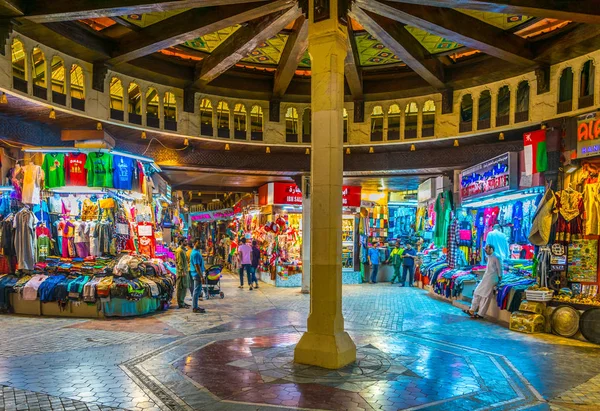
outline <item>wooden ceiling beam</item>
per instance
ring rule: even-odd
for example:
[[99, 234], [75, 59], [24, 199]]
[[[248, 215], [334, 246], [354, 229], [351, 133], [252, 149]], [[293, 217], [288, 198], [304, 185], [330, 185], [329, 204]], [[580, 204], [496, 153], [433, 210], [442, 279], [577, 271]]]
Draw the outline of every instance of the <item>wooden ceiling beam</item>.
[[408, 32], [404, 25], [394, 20], [363, 10], [358, 7], [353, 6], [350, 16], [361, 24], [372, 35], [380, 41], [394, 53], [415, 72], [436, 89], [445, 89], [444, 68], [440, 61], [430, 55], [430, 53], [419, 43], [417, 39]]
[[354, 33], [351, 24], [348, 24], [347, 28], [348, 32], [348, 37], [347, 52], [344, 64], [345, 77], [349, 87], [353, 100], [355, 101], [363, 99], [362, 71], [360, 65], [360, 60]]
[[301, 16], [295, 21], [293, 29], [288, 38], [280, 59], [279, 64], [274, 81], [273, 96], [280, 99], [285, 93], [294, 76], [300, 62], [308, 47], [308, 20], [303, 16]]
[[44, 26], [60, 36], [77, 43], [82, 46], [107, 57], [109, 57], [114, 47], [114, 43], [101, 37], [95, 33], [90, 32], [85, 26], [76, 22], [64, 21], [66, 22], [54, 22], [42, 24]]
[[60, 1], [52, 0], [29, 0], [25, 9], [24, 17], [39, 23], [57, 21], [63, 21], [102, 17], [118, 16], [156, 12], [161, 12], [204, 7], [219, 6], [255, 2], [263, 2], [267, 0], [165, 0], [161, 1], [143, 0], [105, 0], [101, 1], [93, 0], [64, 0]]
[[206, 59], [202, 61], [201, 67], [193, 82], [193, 87], [200, 87], [207, 84], [213, 80], [247, 56], [260, 44], [279, 33], [282, 29], [290, 23], [298, 18], [302, 14], [301, 10], [296, 4], [288, 10], [275, 13], [249, 22], [230, 36], [213, 51]]
[[121, 39], [114, 55], [106, 63], [110, 65], [115, 65], [159, 51], [235, 25], [244, 23], [290, 7], [294, 4], [294, 0], [278, 0], [268, 3], [263, 2], [207, 8], [192, 9], [151, 25], [137, 32], [133, 32]]
[[597, 1], [589, 1], [583, 0], [575, 1], [553, 0], [389, 0], [393, 2], [430, 6], [450, 8], [458, 8], [489, 12], [541, 17], [572, 21], [585, 23], [596, 24], [600, 24], [600, 8]]
[[22, 0], [0, 0], [0, 14], [3, 18], [10, 17], [19, 17], [23, 16], [24, 12], [24, 4]]
[[525, 66], [534, 66], [533, 56], [527, 40], [470, 16], [452, 9], [384, 1], [374, 0], [356, 0], [356, 5], [363, 9], [417, 28], [442, 37], [450, 39], [456, 42], [509, 62]]

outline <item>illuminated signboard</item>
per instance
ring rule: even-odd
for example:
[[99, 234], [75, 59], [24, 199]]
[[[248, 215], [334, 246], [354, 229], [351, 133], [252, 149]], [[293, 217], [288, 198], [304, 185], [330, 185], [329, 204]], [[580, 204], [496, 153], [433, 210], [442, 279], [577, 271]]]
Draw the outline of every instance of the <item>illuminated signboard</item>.
[[517, 169], [517, 153], [506, 153], [464, 170], [461, 174], [461, 183], [460, 192], [462, 200], [476, 198], [517, 188], [517, 180], [518, 176]]
[[577, 119], [577, 158], [585, 158], [600, 155], [600, 117], [597, 112], [580, 115]]

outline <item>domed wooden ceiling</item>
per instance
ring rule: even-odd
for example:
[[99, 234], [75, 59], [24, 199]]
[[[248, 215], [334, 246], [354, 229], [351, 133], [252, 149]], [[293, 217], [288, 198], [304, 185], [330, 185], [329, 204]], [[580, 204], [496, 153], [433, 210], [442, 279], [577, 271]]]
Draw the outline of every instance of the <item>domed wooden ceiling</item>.
[[[76, 57], [94, 63], [94, 88], [101, 89], [107, 68], [136, 77], [195, 91], [270, 99], [307, 97], [310, 93], [310, 59], [307, 52], [308, 41], [307, 0], [157, 0], [70, 0], [0, 0], [0, 25], [5, 33], [15, 30], [37, 41]], [[600, 9], [592, 1], [525, 0], [343, 0], [346, 12], [339, 18], [347, 25], [349, 34], [348, 53], [345, 66], [348, 97], [355, 100], [410, 95], [466, 87], [495, 80], [535, 69], [543, 69], [556, 62], [600, 48]]]

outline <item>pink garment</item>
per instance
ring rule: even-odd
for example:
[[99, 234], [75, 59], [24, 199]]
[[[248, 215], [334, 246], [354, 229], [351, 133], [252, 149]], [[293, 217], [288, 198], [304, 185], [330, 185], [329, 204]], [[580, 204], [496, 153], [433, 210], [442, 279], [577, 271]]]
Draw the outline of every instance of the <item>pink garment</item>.
[[77, 256], [81, 258], [87, 258], [89, 255], [89, 251], [87, 243], [83, 242], [78, 242], [80, 243], [75, 243], [75, 247]]
[[238, 253], [240, 254], [241, 258], [241, 264], [244, 265], [251, 265], [251, 259], [252, 249], [250, 245], [246, 244], [243, 244], [238, 247]]
[[36, 300], [38, 298], [37, 293], [40, 286], [42, 282], [46, 280], [48, 276], [40, 274], [34, 276], [28, 281], [23, 289], [23, 293], [22, 296], [23, 300], [32, 301]]

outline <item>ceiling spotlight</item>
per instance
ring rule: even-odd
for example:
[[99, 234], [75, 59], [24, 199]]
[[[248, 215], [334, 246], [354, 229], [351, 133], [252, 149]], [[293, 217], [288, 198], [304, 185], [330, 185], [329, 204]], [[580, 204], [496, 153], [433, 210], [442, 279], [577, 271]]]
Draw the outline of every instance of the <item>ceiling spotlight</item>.
[[224, 150], [226, 151], [230, 151], [230, 146], [227, 142], [227, 144], [225, 144], [225, 146]]
[[96, 130], [100, 131], [104, 128], [103, 127], [101, 122], [97, 122], [96, 129]]
[[202, 194], [201, 192], [198, 192], [198, 195], [199, 197], [203, 195]]
[[374, 148], [371, 146], [369, 149], [369, 153], [374, 153]]
[[271, 153], [271, 151], [270, 147], [266, 147], [266, 153], [269, 154]]
[[505, 137], [503, 132], [500, 132], [499, 135], [498, 139], [500, 140], [498, 141], [504, 141]]
[[546, 124], [542, 123], [541, 125], [541, 129], [546, 129], [547, 125], [546, 127]]
[[351, 150], [348, 146], [348, 148], [346, 148], [346, 155], [350, 155], [351, 154]]
[[455, 139], [453, 145], [455, 147], [459, 147], [459, 143], [458, 139]]
[[414, 144], [411, 144], [410, 149], [410, 151], [416, 151], [416, 148]]
[[0, 98], [0, 104], [8, 104], [7, 96], [5, 92], [2, 92], [2, 94]]
[[189, 142], [188, 138], [185, 138], [184, 141], [184, 146], [189, 146]]
[[305, 153], [306, 155], [310, 155], [310, 148], [306, 148]]
[[49, 117], [51, 119], [56, 119], [56, 113], [54, 109], [53, 108], [50, 110]]
[[146, 139], [147, 137], [146, 131], [142, 131], [141, 134], [141, 139]]

